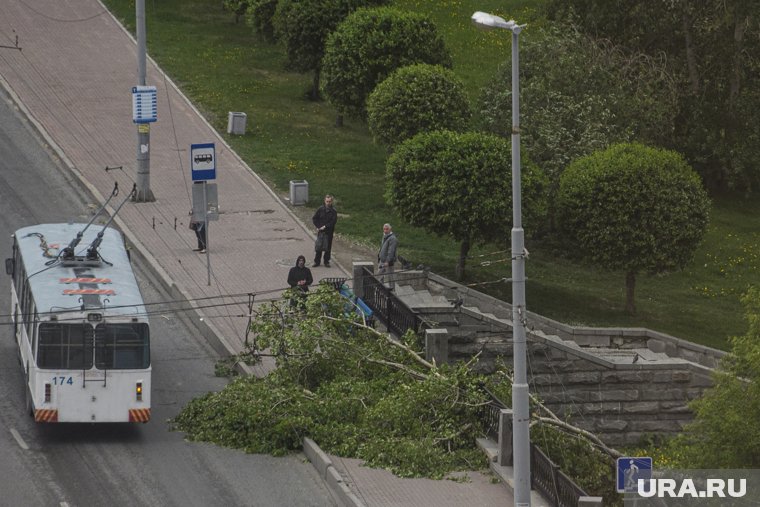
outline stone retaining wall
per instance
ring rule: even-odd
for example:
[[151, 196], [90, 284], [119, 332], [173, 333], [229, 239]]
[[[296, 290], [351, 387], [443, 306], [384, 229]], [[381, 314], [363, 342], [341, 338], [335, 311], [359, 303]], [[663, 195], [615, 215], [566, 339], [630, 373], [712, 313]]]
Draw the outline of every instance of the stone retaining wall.
[[[694, 418], [687, 404], [702, 394], [712, 383], [712, 369], [726, 353], [645, 329], [571, 327], [529, 312], [528, 335], [528, 364], [530, 390], [561, 418], [568, 417], [573, 424], [597, 434], [610, 446], [636, 445], [647, 434], [674, 435]], [[511, 307], [505, 303], [431, 274], [428, 287], [431, 292], [446, 295], [450, 300], [462, 299], [464, 308], [448, 312], [438, 309], [418, 310], [426, 319], [448, 332], [447, 358], [451, 361], [468, 361], [476, 354], [480, 353], [476, 369], [484, 373], [493, 371], [499, 358], [509, 366], [513, 365], [511, 324], [498, 319], [511, 319]], [[626, 351], [631, 355], [633, 349], [667, 354], [670, 358], [651, 362], [625, 363], [612, 361], [591, 352], [590, 347]], [[480, 312], [494, 314], [496, 319], [471, 311], [465, 307], [477, 307]]]
[[[636, 444], [647, 434], [674, 435], [694, 418], [687, 404], [702, 394], [712, 383], [710, 368], [681, 360], [648, 364], [617, 364], [560, 343], [553, 337], [528, 335], [529, 388], [546, 406], [561, 418], [567, 417], [574, 424], [596, 434], [612, 447]], [[469, 361], [475, 354], [480, 353], [476, 369], [484, 373], [493, 372], [498, 358], [510, 367], [513, 361], [511, 332], [492, 335], [488, 333], [457, 337], [455, 328], [449, 328], [448, 357], [450, 361]]]

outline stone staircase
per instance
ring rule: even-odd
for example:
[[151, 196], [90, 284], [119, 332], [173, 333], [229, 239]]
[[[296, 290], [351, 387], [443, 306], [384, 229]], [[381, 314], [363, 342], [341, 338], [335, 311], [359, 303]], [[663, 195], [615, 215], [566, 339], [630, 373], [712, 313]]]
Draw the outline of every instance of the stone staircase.
[[417, 290], [411, 285], [402, 285], [398, 282], [395, 289], [395, 295], [405, 304], [410, 308], [414, 310], [433, 308], [442, 308], [453, 309], [453, 304], [443, 296], [431, 294], [428, 289]]
[[[644, 434], [676, 434], [692, 417], [687, 403], [711, 385], [712, 365], [721, 357], [719, 352], [645, 329], [572, 327], [528, 312], [527, 330], [530, 387], [556, 414], [568, 417], [581, 427], [596, 433], [611, 445], [636, 444]], [[448, 362], [469, 360], [477, 354], [479, 358], [475, 368], [483, 373], [493, 371], [499, 359], [509, 366], [512, 362], [512, 310], [510, 305], [449, 281], [428, 273], [427, 281], [421, 282], [418, 275], [406, 283], [403, 279], [396, 281], [395, 296], [424, 320], [435, 333], [436, 344], [444, 337]]]
[[[442, 295], [433, 294], [427, 289], [416, 289], [411, 285], [396, 284], [395, 295], [411, 309], [429, 317], [434, 314], [437, 318], [432, 318], [434, 325], [447, 329], [455, 339], [470, 336], [486, 328], [501, 327], [512, 330], [511, 308], [506, 305], [502, 307], [491, 307], [483, 312], [477, 306], [460, 305]], [[683, 363], [688, 361], [682, 358], [670, 357], [667, 353], [654, 351], [644, 347], [619, 348], [584, 346], [571, 339], [564, 339], [557, 335], [547, 334], [541, 329], [528, 329], [529, 339], [551, 342], [564, 348], [585, 353], [616, 364], [657, 363]]]

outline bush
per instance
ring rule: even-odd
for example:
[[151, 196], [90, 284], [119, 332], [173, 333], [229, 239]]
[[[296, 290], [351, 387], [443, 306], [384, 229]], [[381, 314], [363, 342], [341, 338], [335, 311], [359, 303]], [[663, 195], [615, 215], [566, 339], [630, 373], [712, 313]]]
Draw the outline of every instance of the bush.
[[674, 468], [760, 468], [760, 287], [751, 287], [742, 299], [744, 305], [749, 326], [746, 334], [731, 338], [731, 352], [724, 359], [715, 375], [715, 385], [690, 405], [695, 413], [695, 421], [685, 428], [684, 433], [669, 443], [664, 454], [672, 456], [670, 464]]
[[364, 118], [366, 114], [366, 100], [377, 84], [382, 81], [395, 69], [416, 63], [440, 64], [447, 67], [451, 67], [451, 56], [431, 19], [423, 14], [402, 11], [386, 7], [369, 9], [360, 9], [348, 16], [327, 39], [323, 63], [323, 88], [331, 103], [343, 114]]
[[463, 131], [467, 129], [471, 113], [467, 97], [462, 83], [452, 71], [440, 66], [417, 64], [398, 69], [376, 87], [369, 97], [367, 104], [368, 120], [369, 127], [376, 141], [391, 147], [421, 132], [440, 130]]

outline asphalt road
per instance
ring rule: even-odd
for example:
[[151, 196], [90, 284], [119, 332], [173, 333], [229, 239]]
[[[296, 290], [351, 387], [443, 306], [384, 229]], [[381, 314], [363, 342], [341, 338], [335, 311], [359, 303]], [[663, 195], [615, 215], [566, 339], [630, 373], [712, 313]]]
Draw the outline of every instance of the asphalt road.
[[[183, 434], [171, 431], [168, 422], [191, 398], [223, 387], [227, 380], [214, 377], [215, 352], [192, 327], [189, 317], [171, 313], [151, 318], [153, 380], [152, 421], [144, 425], [36, 424], [24, 411], [23, 379], [9, 322], [10, 294], [8, 277], [0, 275], [0, 506], [119, 506], [123, 505], [178, 506], [324, 506], [336, 504], [318, 474], [302, 455], [276, 458], [183, 441]], [[22, 226], [45, 222], [88, 221], [97, 203], [89, 202], [70, 175], [66, 175], [4, 94], [0, 90], [0, 238], [0, 260], [10, 256], [10, 234]], [[138, 279], [146, 303], [170, 299], [150, 273], [135, 260]]]

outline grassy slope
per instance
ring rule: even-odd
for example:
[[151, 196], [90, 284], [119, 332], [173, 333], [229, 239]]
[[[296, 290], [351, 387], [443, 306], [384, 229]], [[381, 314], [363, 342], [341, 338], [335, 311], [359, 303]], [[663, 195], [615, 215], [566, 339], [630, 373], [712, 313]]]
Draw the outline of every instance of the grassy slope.
[[[308, 179], [312, 206], [316, 206], [324, 192], [335, 193], [342, 216], [339, 231], [364, 244], [374, 244], [380, 223], [391, 221], [400, 238], [402, 255], [450, 276], [459, 247], [450, 240], [435, 237], [401, 223], [398, 215], [383, 202], [385, 150], [373, 144], [365, 125], [349, 120], [343, 129], [334, 128], [334, 110], [327, 102], [313, 103], [304, 99], [311, 77], [283, 71], [284, 52], [281, 47], [257, 40], [245, 23], [234, 24], [234, 16], [221, 9], [219, 0], [164, 0], [147, 3], [149, 52], [188, 95], [219, 131], [226, 131], [227, 111], [245, 111], [249, 117], [246, 136], [227, 138], [232, 146], [251, 167], [277, 188], [286, 192], [289, 179]], [[568, 263], [536, 245], [529, 245], [527, 300], [530, 310], [571, 323], [648, 327], [719, 348], [726, 348], [725, 337], [743, 332], [745, 328], [738, 297], [748, 284], [758, 279], [758, 220], [760, 205], [727, 199], [716, 202], [707, 236], [694, 261], [684, 272], [662, 277], [640, 276], [637, 289], [639, 314], [632, 318], [621, 313], [624, 296], [624, 279], [621, 273], [609, 273]], [[454, 69], [465, 82], [473, 103], [498, 66], [509, 59], [509, 40], [505, 33], [475, 31], [468, 19], [474, 10], [484, 10], [532, 22], [536, 18], [529, 0], [395, 0], [398, 7], [429, 13], [438, 25], [454, 57]], [[470, 263], [467, 284], [495, 280], [509, 275], [509, 264], [503, 254], [484, 258], [499, 261], [486, 267]], [[106, 4], [130, 29], [134, 29], [134, 2], [129, 0], [106, 0]], [[480, 288], [509, 301], [511, 288], [503, 284], [486, 284]], [[502, 250], [505, 244], [480, 248], [475, 254]]]

